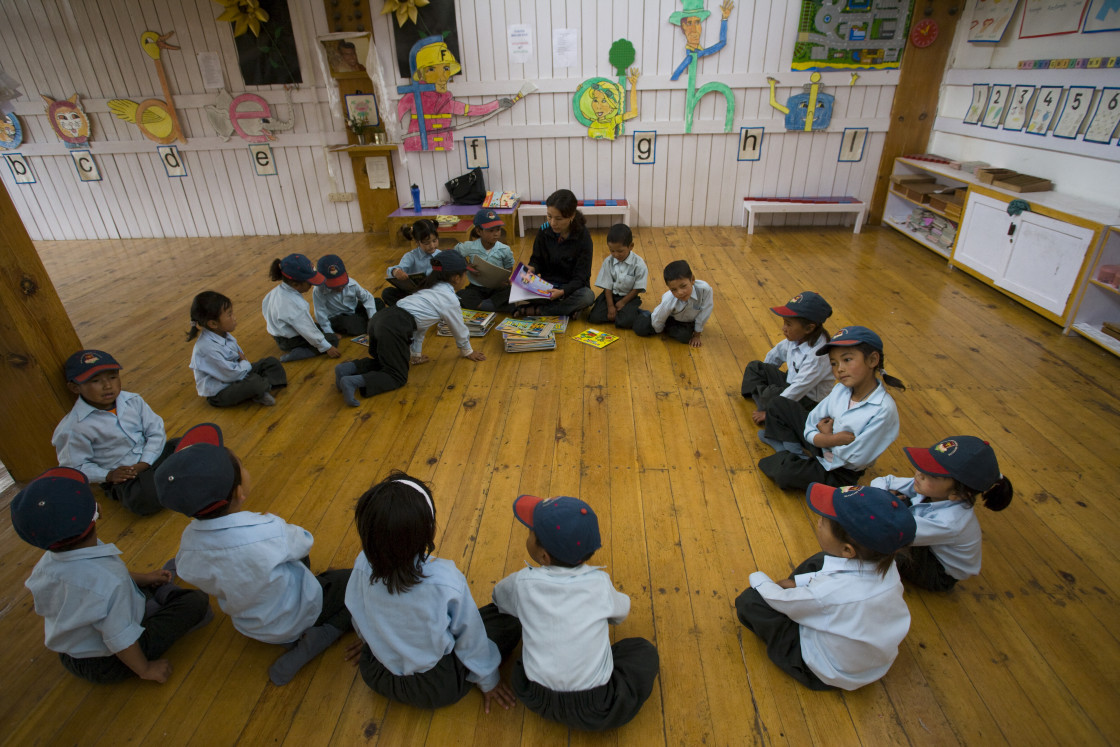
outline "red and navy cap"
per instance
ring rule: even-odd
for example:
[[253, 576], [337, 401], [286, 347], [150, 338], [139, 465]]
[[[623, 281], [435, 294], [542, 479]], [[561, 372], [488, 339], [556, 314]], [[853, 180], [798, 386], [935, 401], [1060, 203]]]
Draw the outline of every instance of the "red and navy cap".
[[321, 285], [324, 281], [324, 276], [315, 270], [308, 258], [301, 254], [292, 253], [281, 259], [280, 266], [281, 274], [286, 278], [300, 282], [307, 282], [313, 285]]
[[227, 505], [236, 477], [234, 464], [229, 452], [223, 445], [222, 432], [216, 424], [204, 423], [193, 427], [187, 431], [177, 444], [174, 452], [155, 471], [155, 483], [158, 500], [162, 506], [191, 517], [202, 517]]
[[56, 550], [76, 543], [87, 537], [96, 524], [96, 503], [87, 477], [81, 471], [67, 467], [55, 467], [44, 472], [29, 483], [13, 500], [10, 507], [12, 525], [21, 539], [36, 547], [46, 550]]
[[999, 480], [1001, 474], [994, 451], [988, 442], [973, 436], [953, 436], [942, 440], [930, 448], [908, 447], [903, 450], [915, 468], [924, 473], [937, 477], [950, 477], [972, 489], [983, 492], [987, 490]]
[[574, 497], [564, 496], [547, 499], [522, 494], [514, 502], [513, 507], [516, 518], [535, 533], [539, 544], [553, 557], [569, 565], [577, 565], [602, 546], [597, 517], [588, 504]]
[[503, 221], [494, 210], [485, 208], [478, 211], [475, 215], [473, 221], [473, 226], [483, 229], [487, 229], [505, 225]]
[[881, 353], [883, 349], [883, 343], [878, 334], [863, 326], [847, 326], [835, 333], [830, 340], [822, 345], [816, 355], [826, 355], [831, 347], [849, 347], [864, 343], [868, 344]]
[[831, 316], [833, 312], [832, 308], [819, 294], [809, 291], [803, 291], [789, 300], [784, 306], [771, 307], [771, 311], [779, 316], [803, 318], [820, 325]]
[[64, 366], [64, 373], [67, 381], [82, 383], [98, 373], [108, 370], [120, 370], [122, 366], [109, 354], [100, 350], [86, 349], [75, 353], [66, 360]]
[[889, 554], [913, 543], [916, 532], [916, 522], [909, 508], [894, 495], [885, 490], [867, 486], [850, 486], [838, 488], [820, 483], [811, 483], [806, 490], [806, 499], [809, 506], [816, 513], [836, 520], [856, 543], [880, 553]]
[[336, 288], [347, 285], [349, 278], [344, 264], [342, 260], [338, 255], [328, 254], [319, 259], [316, 266], [316, 270], [325, 278], [324, 283], [327, 287]]

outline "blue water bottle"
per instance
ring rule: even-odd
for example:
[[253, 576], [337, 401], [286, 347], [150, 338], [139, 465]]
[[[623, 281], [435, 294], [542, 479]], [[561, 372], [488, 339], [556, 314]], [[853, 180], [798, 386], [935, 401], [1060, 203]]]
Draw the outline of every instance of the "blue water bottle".
[[420, 190], [417, 184], [411, 184], [411, 193], [414, 213], [421, 213]]

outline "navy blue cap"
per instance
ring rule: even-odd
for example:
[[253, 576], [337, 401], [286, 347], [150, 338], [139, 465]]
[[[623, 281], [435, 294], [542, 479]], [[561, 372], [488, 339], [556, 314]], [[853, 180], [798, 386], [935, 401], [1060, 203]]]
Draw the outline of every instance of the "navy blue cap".
[[883, 344], [879, 335], [866, 327], [858, 326], [847, 326], [836, 332], [828, 342], [824, 343], [816, 353], [818, 355], [826, 355], [831, 347], [850, 347], [866, 342], [881, 353], [883, 352]]
[[108, 370], [119, 370], [122, 366], [109, 354], [100, 350], [84, 349], [72, 354], [64, 363], [64, 373], [67, 381], [82, 383], [98, 373]]
[[839, 488], [819, 483], [810, 483], [805, 494], [809, 507], [816, 513], [836, 520], [856, 543], [880, 553], [889, 554], [913, 543], [916, 532], [916, 522], [909, 508], [893, 494], [885, 490], [867, 486], [848, 486]]
[[953, 436], [940, 441], [930, 448], [908, 447], [903, 450], [915, 468], [924, 473], [937, 477], [950, 477], [976, 491], [986, 491], [999, 480], [1001, 474], [994, 451], [988, 442], [973, 436]]
[[833, 313], [831, 306], [817, 293], [809, 291], [803, 291], [789, 300], [785, 305], [777, 307], [771, 307], [771, 311], [779, 316], [803, 318], [819, 325], [828, 319]]
[[96, 516], [96, 503], [87, 477], [81, 471], [67, 467], [55, 467], [44, 472], [29, 483], [13, 500], [10, 507], [12, 525], [21, 539], [40, 549], [53, 550], [80, 541], [94, 527]]
[[482, 229], [486, 229], [503, 226], [504, 222], [497, 214], [494, 210], [485, 208], [478, 211], [473, 218], [473, 225]]
[[308, 282], [315, 286], [324, 283], [324, 278], [322, 274], [316, 271], [311, 262], [305, 255], [293, 253], [288, 255], [281, 260], [280, 265], [281, 272], [284, 277], [299, 282]]
[[601, 547], [601, 542], [597, 517], [588, 504], [574, 497], [564, 496], [547, 499], [522, 494], [513, 502], [515, 517], [535, 533], [539, 544], [553, 557], [568, 565], [577, 565]]
[[331, 288], [341, 287], [347, 285], [349, 278], [343, 261], [338, 255], [328, 254], [319, 259], [316, 268], [317, 272], [324, 276], [324, 284]]
[[463, 256], [456, 250], [444, 250], [438, 252], [432, 257], [431, 262], [433, 269], [440, 270], [456, 274], [466, 272], [467, 268], [466, 262]]
[[221, 430], [216, 424], [204, 423], [193, 427], [185, 433], [176, 446], [175, 451], [155, 471], [155, 483], [158, 500], [162, 506], [191, 517], [200, 517], [226, 506], [236, 478], [234, 464], [228, 449], [224, 448]]

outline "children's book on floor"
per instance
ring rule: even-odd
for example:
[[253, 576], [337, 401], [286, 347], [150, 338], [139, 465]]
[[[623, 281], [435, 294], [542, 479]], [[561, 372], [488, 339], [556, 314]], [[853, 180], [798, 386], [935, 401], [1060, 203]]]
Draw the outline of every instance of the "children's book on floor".
[[527, 300], [535, 301], [541, 298], [549, 298], [553, 286], [538, 275], [533, 274], [523, 263], [518, 263], [510, 277], [511, 289], [509, 302], [514, 303]]
[[602, 348], [619, 339], [620, 336], [590, 328], [572, 337], [572, 339], [597, 348]]
[[533, 337], [507, 333], [503, 333], [505, 351], [510, 353], [536, 351], [539, 350], [552, 350], [556, 348], [556, 343], [555, 336], [551, 331], [547, 335], [538, 337]]
[[[471, 337], [482, 337], [495, 325], [497, 316], [496, 312], [489, 312], [476, 310], [462, 309], [461, 311], [464, 323]], [[445, 322], [442, 320], [437, 323], [437, 335], [447, 337], [453, 336]]]
[[569, 317], [564, 315], [540, 315], [538, 316], [530, 316], [522, 317], [520, 321], [527, 322], [533, 322], [548, 323], [553, 325], [553, 334], [561, 334], [565, 333], [569, 322]]
[[352, 342], [368, 347], [369, 345], [369, 338], [368, 334], [363, 334], [352, 338], [351, 339]]
[[496, 329], [504, 335], [508, 334], [534, 338], [541, 338], [553, 335], [554, 331], [554, 325], [548, 322], [532, 321], [528, 319], [519, 319], [507, 318], [497, 325]]

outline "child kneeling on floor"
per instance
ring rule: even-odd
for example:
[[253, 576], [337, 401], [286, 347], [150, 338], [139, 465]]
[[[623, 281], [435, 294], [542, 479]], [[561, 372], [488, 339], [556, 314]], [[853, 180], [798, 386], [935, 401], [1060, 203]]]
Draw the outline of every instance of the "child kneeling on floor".
[[911, 543], [916, 535], [913, 514], [898, 497], [878, 488], [858, 487], [837, 488], [814, 482], [806, 491], [808, 507], [820, 515], [815, 531], [822, 551], [800, 564], [788, 578], [775, 582], [760, 570], [750, 574], [750, 587], [735, 600], [738, 620], [766, 643], [768, 657], [794, 679], [813, 690], [856, 689], [884, 677], [897, 655], [899, 645], [909, 631], [910, 617], [895, 559], [897, 552]]
[[660, 666], [656, 647], [644, 638], [628, 638], [611, 645], [608, 624], [620, 624], [630, 612], [630, 598], [615, 589], [608, 574], [600, 567], [585, 565], [601, 545], [597, 516], [588, 504], [566, 495], [546, 500], [524, 494], [514, 501], [514, 516], [529, 529], [526, 550], [539, 567], [529, 566], [503, 579], [494, 587], [493, 598], [498, 608], [521, 619], [523, 638], [522, 658], [515, 663], [512, 679], [513, 690], [526, 707], [541, 716], [575, 729], [595, 731], [620, 727], [633, 719], [650, 695]]

